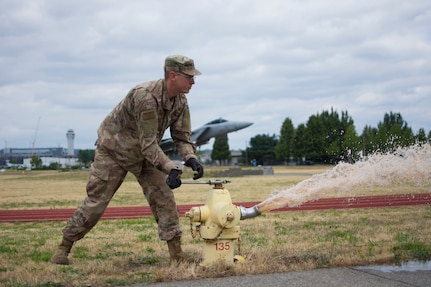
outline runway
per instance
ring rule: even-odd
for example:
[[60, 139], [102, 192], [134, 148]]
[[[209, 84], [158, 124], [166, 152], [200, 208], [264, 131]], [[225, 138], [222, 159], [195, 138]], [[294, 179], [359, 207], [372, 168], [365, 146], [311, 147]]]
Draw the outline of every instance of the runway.
[[[289, 207], [273, 210], [270, 212], [284, 212], [304, 210], [346, 209], [363, 208], [393, 207], [400, 206], [425, 205], [431, 205], [431, 193], [425, 193], [423, 194], [409, 194], [393, 195], [371, 196], [351, 197], [329, 198], [324, 198], [307, 202], [297, 207]], [[43, 209], [21, 210], [0, 210], [0, 222], [24, 222], [47, 221], [62, 221], [67, 220], [71, 216], [75, 209], [68, 208], [66, 209]], [[149, 206], [134, 206], [132, 207], [108, 207], [101, 219], [121, 219], [136, 218], [152, 216]], [[182, 215], [192, 207], [202, 205], [202, 203], [198, 204], [178, 205], [179, 214]], [[260, 202], [238, 202], [233, 204], [238, 206], [251, 207], [258, 204]]]

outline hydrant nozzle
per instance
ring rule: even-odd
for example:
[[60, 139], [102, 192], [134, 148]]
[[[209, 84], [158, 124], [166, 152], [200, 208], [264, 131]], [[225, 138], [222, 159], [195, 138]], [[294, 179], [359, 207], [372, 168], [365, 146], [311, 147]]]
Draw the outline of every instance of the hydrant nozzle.
[[257, 216], [261, 215], [261, 213], [257, 205], [254, 206], [249, 208], [246, 208], [242, 206], [238, 207], [240, 208], [241, 216], [241, 220], [257, 217]]

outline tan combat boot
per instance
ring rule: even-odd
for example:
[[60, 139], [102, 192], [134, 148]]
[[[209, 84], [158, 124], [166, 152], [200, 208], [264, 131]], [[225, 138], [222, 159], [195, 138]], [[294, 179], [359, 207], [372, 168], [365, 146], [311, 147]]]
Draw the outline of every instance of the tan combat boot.
[[170, 256], [171, 262], [183, 263], [194, 263], [196, 262], [193, 258], [182, 251], [181, 245], [181, 241], [179, 237], [176, 237], [171, 240], [167, 242]]
[[69, 254], [71, 249], [74, 242], [68, 240], [64, 238], [63, 238], [58, 248], [54, 254], [50, 259], [51, 263], [63, 265], [69, 265], [70, 263], [68, 258], [68, 254]]

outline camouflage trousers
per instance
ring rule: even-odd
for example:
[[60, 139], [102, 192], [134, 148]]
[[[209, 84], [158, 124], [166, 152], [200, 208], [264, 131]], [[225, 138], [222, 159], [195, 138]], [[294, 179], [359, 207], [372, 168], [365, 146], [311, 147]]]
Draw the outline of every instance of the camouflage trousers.
[[[103, 149], [98, 147], [96, 150], [94, 161], [91, 168], [88, 182], [86, 188], [87, 196], [77, 208], [62, 231], [65, 238], [71, 241], [76, 241], [82, 239], [96, 224], [100, 219], [113, 196], [121, 185], [128, 171], [123, 168], [116, 163], [115, 158]], [[144, 162], [140, 174], [134, 174], [140, 185], [158, 225], [158, 233], [161, 240], [169, 241], [175, 237], [181, 237], [178, 211], [173, 192], [166, 184], [166, 175], [154, 167]]]

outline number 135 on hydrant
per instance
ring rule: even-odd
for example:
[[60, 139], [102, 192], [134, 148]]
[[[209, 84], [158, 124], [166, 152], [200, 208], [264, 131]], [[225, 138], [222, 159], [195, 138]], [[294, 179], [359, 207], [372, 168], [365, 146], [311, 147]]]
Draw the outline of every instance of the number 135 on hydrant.
[[223, 184], [231, 182], [226, 180], [213, 180], [204, 183], [214, 185], [212, 189], [208, 191], [207, 197], [205, 205], [192, 208], [184, 215], [190, 218], [192, 237], [200, 236], [204, 240], [203, 249], [203, 257], [202, 266], [207, 266], [218, 261], [224, 262], [228, 264], [232, 264], [236, 261], [244, 261], [243, 257], [239, 255], [234, 255], [236, 244], [240, 236], [240, 230], [239, 221], [244, 219], [256, 217], [261, 214], [256, 206], [250, 208], [246, 208], [232, 204], [231, 197], [229, 191], [223, 187]]

